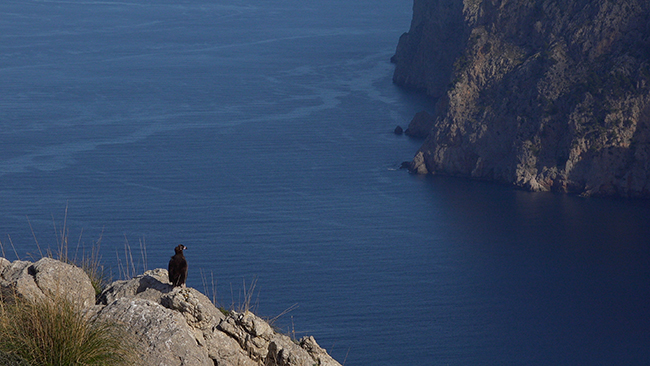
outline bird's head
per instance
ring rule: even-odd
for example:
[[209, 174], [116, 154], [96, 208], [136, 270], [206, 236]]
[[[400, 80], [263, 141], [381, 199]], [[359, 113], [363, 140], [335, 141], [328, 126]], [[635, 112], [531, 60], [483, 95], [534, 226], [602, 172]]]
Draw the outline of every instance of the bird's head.
[[187, 247], [181, 244], [179, 244], [179, 245], [175, 247], [175, 253], [178, 254], [184, 252], [182, 251], [187, 249]]

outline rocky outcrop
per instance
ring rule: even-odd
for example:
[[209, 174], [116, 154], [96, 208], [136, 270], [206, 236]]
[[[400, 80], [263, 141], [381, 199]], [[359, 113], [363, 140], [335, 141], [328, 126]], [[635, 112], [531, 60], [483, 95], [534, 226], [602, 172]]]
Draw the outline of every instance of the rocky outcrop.
[[467, 30], [464, 24], [463, 13], [463, 2], [458, 0], [415, 0], [413, 7], [413, 18], [409, 32], [401, 35], [395, 55], [390, 59], [396, 66], [392, 80], [397, 84], [425, 91], [436, 98], [445, 94], [452, 74], [452, 66], [454, 62], [462, 52], [466, 38], [465, 34]]
[[98, 311], [94, 319], [101, 321], [116, 321], [125, 325], [130, 333], [134, 334], [138, 345], [137, 349], [142, 353], [147, 365], [163, 365], [167, 366], [180, 365], [213, 366], [214, 364], [209, 357], [206, 349], [198, 344], [192, 328], [185, 322], [183, 316], [152, 301], [142, 299], [121, 297]]
[[108, 321], [122, 323], [134, 337], [146, 365], [167, 366], [256, 366], [262, 364], [266, 366], [310, 366], [314, 365], [341, 366], [333, 359], [310, 337], [295, 340], [286, 335], [276, 332], [269, 323], [250, 312], [221, 311], [204, 295], [193, 288], [173, 287], [168, 281], [167, 270], [155, 269], [127, 281], [117, 281], [106, 287], [94, 303], [95, 295], [87, 275], [77, 267], [47, 258], [42, 259], [35, 263], [23, 261], [10, 262], [0, 257], [0, 284], [3, 290], [3, 300], [8, 301], [14, 296], [36, 299], [63, 293], [84, 309], [84, 314], [94, 321]]
[[10, 262], [4, 258], [0, 258], [0, 287], [3, 300], [9, 301], [16, 295], [21, 296], [30, 300], [34, 300], [57, 296], [63, 296], [80, 307], [89, 307], [95, 303], [95, 292], [90, 280], [84, 271], [78, 267], [49, 258], [43, 258], [35, 263], [27, 261], [18, 261]]
[[434, 125], [435, 120], [432, 115], [425, 111], [421, 111], [416, 114], [409, 124], [405, 134], [411, 137], [418, 138], [426, 138], [429, 134]]
[[413, 172], [455, 175], [499, 181], [536, 191], [549, 190], [580, 193], [584, 195], [613, 195], [650, 198], [650, 2], [643, 0], [532, 0], [415, 0], [413, 20], [409, 32], [401, 37], [393, 60], [396, 64], [394, 81], [401, 85], [425, 90], [431, 95], [439, 98], [427, 138], [410, 165]]

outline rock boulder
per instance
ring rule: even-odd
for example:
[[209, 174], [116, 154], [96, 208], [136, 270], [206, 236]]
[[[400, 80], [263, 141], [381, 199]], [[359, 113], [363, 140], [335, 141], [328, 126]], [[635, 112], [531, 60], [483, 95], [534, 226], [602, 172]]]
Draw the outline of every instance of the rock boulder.
[[0, 263], [0, 286], [4, 299], [11, 299], [15, 294], [31, 300], [42, 299], [47, 297], [64, 296], [80, 307], [88, 307], [95, 304], [95, 291], [88, 276], [81, 268], [50, 258], [43, 258], [35, 263], [24, 261], [15, 261], [10, 263], [3, 257]]

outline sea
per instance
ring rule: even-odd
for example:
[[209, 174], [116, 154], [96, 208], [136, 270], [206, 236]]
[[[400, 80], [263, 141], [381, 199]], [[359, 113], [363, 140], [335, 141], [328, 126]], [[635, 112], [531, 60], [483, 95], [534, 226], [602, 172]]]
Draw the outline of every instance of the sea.
[[423, 142], [392, 133], [397, 125], [405, 127], [417, 111], [434, 111], [434, 100], [393, 85], [391, 59], [401, 34], [409, 29], [413, 3], [409, 0], [4, 0], [0, 1], [0, 239], [4, 258], [34, 260], [62, 248], [70, 259], [97, 254], [112, 279], [127, 278], [148, 269], [165, 268], [176, 244], [186, 244], [189, 267], [188, 285], [202, 291], [224, 308], [249, 308], [274, 322], [276, 329], [297, 338], [309, 335], [345, 366], [514, 365], [650, 365], [650, 203], [641, 200], [590, 198], [550, 193], [532, 193], [497, 184], [440, 176], [413, 176], [398, 167], [412, 158]]

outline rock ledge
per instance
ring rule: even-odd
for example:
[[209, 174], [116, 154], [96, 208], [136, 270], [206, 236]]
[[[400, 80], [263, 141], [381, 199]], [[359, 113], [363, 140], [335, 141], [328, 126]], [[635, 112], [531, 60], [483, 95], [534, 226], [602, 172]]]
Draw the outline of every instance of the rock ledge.
[[3, 301], [10, 301], [13, 296], [37, 299], [63, 293], [93, 319], [116, 321], [125, 324], [129, 332], [134, 335], [146, 365], [167, 366], [311, 366], [315, 365], [340, 366], [312, 337], [304, 337], [298, 341], [275, 331], [269, 323], [250, 312], [239, 313], [231, 311], [224, 314], [204, 295], [195, 289], [174, 287], [168, 282], [166, 269], [154, 269], [127, 281], [115, 281], [104, 289], [95, 305], [94, 292], [89, 278], [80, 268], [49, 258], [44, 258], [34, 263], [23, 261], [10, 262], [0, 257], [0, 286]]

